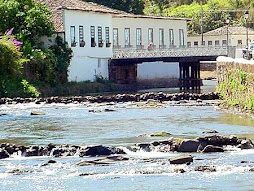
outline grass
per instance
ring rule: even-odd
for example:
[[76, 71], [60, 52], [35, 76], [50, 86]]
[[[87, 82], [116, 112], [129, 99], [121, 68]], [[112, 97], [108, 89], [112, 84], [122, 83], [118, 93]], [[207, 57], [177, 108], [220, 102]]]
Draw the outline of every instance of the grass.
[[249, 110], [254, 111], [254, 77], [253, 73], [248, 73], [242, 69], [240, 69], [232, 67], [232, 68], [225, 70], [223, 81], [221, 81], [217, 89], [217, 90], [220, 94], [223, 100], [222, 103], [224, 106], [233, 107], [237, 107], [240, 109], [245, 110]]

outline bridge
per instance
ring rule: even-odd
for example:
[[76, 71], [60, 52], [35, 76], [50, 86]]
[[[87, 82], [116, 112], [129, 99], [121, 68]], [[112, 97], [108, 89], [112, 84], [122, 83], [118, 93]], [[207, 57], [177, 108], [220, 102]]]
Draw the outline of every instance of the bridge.
[[216, 61], [217, 56], [228, 56], [226, 55], [234, 56], [235, 51], [235, 47], [219, 46], [212, 46], [210, 47], [188, 47], [165, 49], [153, 49], [151, 50], [143, 49], [123, 48], [113, 49], [113, 56], [110, 62], [109, 66], [109, 78], [117, 83], [128, 84], [135, 84], [137, 81], [137, 64], [141, 64], [145, 62], [156, 62], [160, 61], [165, 62], [179, 62], [179, 86], [183, 89], [199, 89], [202, 82], [200, 78], [200, 62], [205, 61]]
[[118, 59], [129, 58], [127, 59], [136, 58], [153, 58], [157, 57], [161, 58], [166, 57], [190, 57], [197, 56], [201, 57], [208, 56], [206, 57], [214, 56], [227, 55], [227, 50], [229, 49], [225, 46], [219, 46], [217, 47], [201, 47], [183, 48], [163, 49], [155, 49], [151, 50], [143, 49], [125, 49], [127, 48], [119, 49], [114, 49], [113, 52], [113, 59]]

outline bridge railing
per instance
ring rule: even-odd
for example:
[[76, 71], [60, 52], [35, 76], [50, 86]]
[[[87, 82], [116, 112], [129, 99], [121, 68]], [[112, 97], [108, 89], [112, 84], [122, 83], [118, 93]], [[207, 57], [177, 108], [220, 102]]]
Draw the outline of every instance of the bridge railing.
[[214, 47], [185, 47], [181, 48], [165, 49], [155, 49], [151, 50], [143, 49], [123, 48], [121, 49], [113, 49], [113, 57], [114, 59], [127, 58], [141, 58], [162, 57], [179, 57], [200, 56], [219, 56], [226, 55], [230, 52], [226, 46], [216, 46]]

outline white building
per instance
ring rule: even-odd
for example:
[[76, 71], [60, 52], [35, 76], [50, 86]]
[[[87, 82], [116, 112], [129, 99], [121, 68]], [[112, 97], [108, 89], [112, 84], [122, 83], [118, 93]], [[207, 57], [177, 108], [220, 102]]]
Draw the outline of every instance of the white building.
[[[129, 14], [122, 11], [116, 10], [103, 6], [79, 0], [35, 0], [38, 2], [44, 2], [52, 11], [53, 15], [52, 20], [54, 24], [57, 34], [63, 36], [65, 40], [73, 50], [73, 56], [69, 70], [69, 81], [85, 81], [87, 80], [94, 81], [97, 75], [104, 78], [109, 78], [109, 71], [110, 61], [115, 51], [119, 50], [124, 51], [129, 51], [130, 49], [141, 50], [147, 50], [152, 51], [156, 49], [160, 50], [186, 46], [187, 30], [187, 19], [177, 18], [171, 18], [147, 16]], [[137, 71], [133, 70], [140, 80], [159, 78], [179, 78], [179, 68], [178, 63], [149, 62], [149, 63], [138, 64]], [[46, 44], [50, 43], [53, 40], [49, 40]]]
[[[253, 30], [249, 28], [247, 32], [247, 28], [246, 27], [228, 26], [229, 27], [226, 26], [207, 32], [203, 34], [203, 45], [202, 42], [202, 36], [200, 35], [188, 35], [187, 38], [187, 46], [190, 47], [199, 47], [206, 46], [204, 47], [215, 46], [231, 46], [246, 47], [247, 41], [247, 34], [248, 32], [248, 42], [251, 42], [254, 38], [254, 30]], [[228, 39], [228, 44], [227, 41], [227, 37]]]

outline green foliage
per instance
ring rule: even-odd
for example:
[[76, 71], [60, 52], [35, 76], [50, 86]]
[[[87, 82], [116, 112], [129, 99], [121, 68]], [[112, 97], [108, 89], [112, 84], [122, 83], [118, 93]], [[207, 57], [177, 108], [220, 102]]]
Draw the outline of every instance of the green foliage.
[[25, 71], [24, 69], [25, 76], [29, 81], [40, 86], [46, 86], [44, 85], [54, 86], [58, 84], [63, 84], [67, 82], [68, 80], [68, 70], [72, 56], [72, 50], [69, 48], [67, 43], [62, 41], [64, 40], [60, 37], [58, 37], [57, 36], [55, 45], [51, 46], [50, 49], [46, 50], [42, 50], [38, 49], [33, 50], [31, 54], [31, 58], [29, 63], [25, 64]]
[[102, 77], [103, 76], [97, 75], [94, 77], [96, 78], [95, 81], [102, 84], [108, 84], [113, 83], [107, 79]]
[[57, 81], [58, 81], [57, 76], [57, 59], [55, 55], [52, 51], [53, 50], [45, 50], [43, 51], [39, 49], [34, 49], [36, 50], [33, 50], [30, 62], [26, 63], [24, 66], [24, 71], [26, 79], [31, 82], [38, 85], [45, 84], [52, 86], [56, 85]]
[[17, 38], [23, 42], [27, 41], [34, 45], [35, 45], [40, 36], [49, 36], [53, 34], [54, 30], [53, 25], [50, 21], [51, 14], [48, 8], [44, 4], [36, 3], [32, 0], [0, 0], [0, 34], [4, 34], [8, 30], [14, 27], [14, 32], [17, 36]]
[[57, 81], [62, 84], [67, 82], [68, 80], [68, 70], [72, 56], [72, 52], [71, 48], [69, 48], [67, 43], [63, 41], [63, 39], [57, 35], [55, 45], [51, 46], [50, 48], [55, 55], [57, 59], [57, 75], [58, 79]]
[[0, 69], [1, 67], [0, 74], [0, 97], [27, 97], [25, 96], [32, 97], [37, 97], [40, 95], [39, 94], [35, 88], [31, 85], [27, 83], [25, 83], [26, 81], [22, 81], [20, 80], [22, 75], [22, 69], [23, 63], [27, 61], [27, 60], [21, 58], [21, 53], [18, 46], [17, 46], [9, 39], [11, 38], [15, 38], [11, 36], [3, 36], [1, 37], [0, 38]]
[[23, 86], [23, 91], [24, 89], [23, 96], [26, 97], [39, 97], [40, 95], [40, 94], [35, 87], [30, 84], [25, 80], [22, 80], [21, 83]]
[[22, 80], [21, 78], [13, 79], [8, 79], [8, 78], [3, 81], [0, 82], [2, 82], [0, 85], [0, 97], [39, 97], [40, 93], [38, 91], [33, 85], [29, 84], [26, 80]]
[[[182, 0], [161, 1], [157, 0], [145, 0], [145, 6], [144, 13], [148, 15], [152, 14], [173, 17], [183, 17], [192, 19], [188, 24], [188, 29], [190, 34], [201, 34], [201, 16], [203, 12], [203, 33], [220, 27], [225, 25], [226, 18], [230, 18], [230, 25], [235, 25], [244, 26], [245, 24], [244, 16], [243, 12], [228, 12], [224, 10], [232, 10], [254, 8], [254, 1], [244, 0], [223, 0], [225, 1], [217, 0]], [[253, 12], [250, 12], [250, 16], [249, 21], [253, 20], [254, 16]], [[253, 26], [253, 22], [249, 22], [249, 26]], [[201, 1], [203, 4], [201, 7]]]
[[22, 65], [21, 54], [18, 47], [5, 36], [1, 37], [0, 38], [0, 80], [7, 78], [15, 78], [18, 74], [19, 76], [21, 71]]
[[231, 69], [226, 71], [224, 81], [220, 82], [220, 83], [217, 89], [224, 101], [224, 104], [231, 107], [233, 106], [235, 107], [236, 106], [242, 109], [246, 109], [254, 111], [254, 93], [253, 84], [254, 78], [253, 74], [249, 74], [242, 70], [236, 69]]
[[139, 14], [143, 14], [144, 4], [143, 0], [86, 0], [84, 1], [89, 1], [93, 2], [110, 7], [116, 9], [132, 13]]

